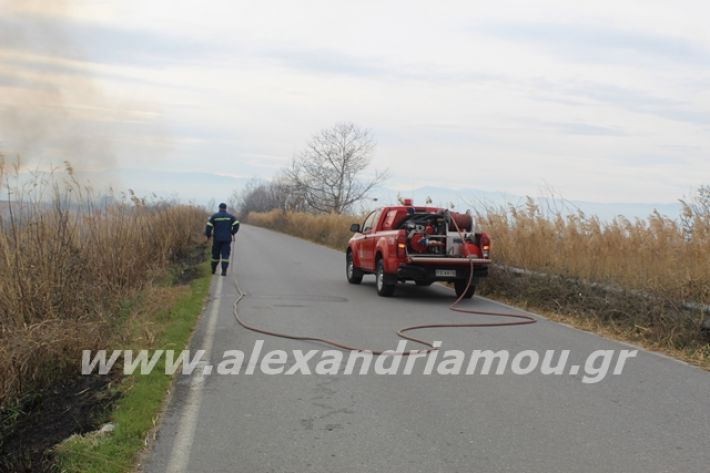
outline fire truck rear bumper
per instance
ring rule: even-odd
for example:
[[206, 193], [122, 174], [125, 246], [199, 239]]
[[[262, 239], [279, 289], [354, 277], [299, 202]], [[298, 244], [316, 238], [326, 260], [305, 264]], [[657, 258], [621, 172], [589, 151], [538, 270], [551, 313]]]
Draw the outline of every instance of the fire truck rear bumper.
[[[460, 279], [467, 279], [469, 276], [469, 267], [455, 266], [424, 266], [412, 264], [401, 264], [397, 272], [397, 279], [402, 280], [429, 281], [452, 281]], [[488, 265], [476, 265], [474, 268], [474, 278], [485, 277], [488, 273]]]

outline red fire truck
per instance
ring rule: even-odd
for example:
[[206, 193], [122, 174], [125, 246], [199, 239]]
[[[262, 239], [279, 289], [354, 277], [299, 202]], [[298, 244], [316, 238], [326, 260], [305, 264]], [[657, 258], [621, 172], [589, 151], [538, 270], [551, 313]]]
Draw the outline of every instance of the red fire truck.
[[350, 240], [346, 252], [346, 277], [351, 284], [359, 284], [365, 274], [375, 274], [377, 293], [381, 296], [388, 297], [394, 294], [398, 282], [413, 281], [420, 286], [427, 286], [436, 281], [452, 282], [458, 297], [472, 298], [479, 278], [488, 275], [490, 240], [486, 233], [477, 233], [471, 214], [454, 212], [443, 208], [414, 206], [410, 199], [405, 199], [402, 205], [379, 208], [367, 215], [362, 224], [355, 223], [350, 227], [354, 234]]

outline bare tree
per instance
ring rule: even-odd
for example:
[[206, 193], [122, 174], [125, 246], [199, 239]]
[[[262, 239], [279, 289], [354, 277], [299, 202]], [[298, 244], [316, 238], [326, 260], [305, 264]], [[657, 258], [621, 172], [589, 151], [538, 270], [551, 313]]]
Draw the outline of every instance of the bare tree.
[[291, 211], [303, 211], [304, 207], [297, 194], [293, 191], [292, 187], [283, 176], [277, 176], [273, 181], [267, 182], [256, 180], [249, 181], [243, 189], [234, 192], [230, 198], [230, 204], [232, 208], [237, 209], [242, 218], [246, 218], [250, 212], [265, 212], [275, 209], [279, 209], [284, 212]]
[[386, 179], [388, 173], [376, 171], [373, 177], [365, 179], [364, 172], [370, 163], [375, 146], [374, 141], [369, 131], [359, 128], [351, 123], [338, 123], [332, 127], [322, 130], [309, 141], [305, 150], [293, 160], [291, 166], [286, 172], [286, 177], [291, 189], [291, 194], [294, 199], [303, 201], [307, 209], [317, 212], [342, 214], [347, 211], [356, 203], [365, 198], [370, 191]]
[[272, 184], [254, 179], [248, 182], [241, 191], [235, 191], [230, 199], [230, 203], [234, 209], [236, 209], [245, 219], [250, 212], [266, 212], [280, 207], [280, 203], [272, 190]]

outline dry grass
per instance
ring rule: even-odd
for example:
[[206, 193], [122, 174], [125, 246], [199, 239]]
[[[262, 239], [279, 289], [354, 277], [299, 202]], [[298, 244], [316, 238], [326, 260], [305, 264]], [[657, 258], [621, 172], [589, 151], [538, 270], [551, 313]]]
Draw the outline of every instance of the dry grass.
[[0, 179], [6, 192], [4, 211], [0, 216], [0, 407], [8, 406], [12, 401], [38, 387], [47, 386], [70, 369], [76, 372], [82, 349], [99, 349], [115, 332], [125, 314], [121, 307], [170, 264], [188, 254], [194, 247], [205, 217], [204, 212], [194, 207], [145, 202], [132, 194], [120, 202], [100, 206], [89, 190], [75, 182], [69, 165], [66, 174], [56, 174], [50, 177], [38, 177], [30, 183], [22, 183], [16, 174], [8, 175], [6, 167], [0, 168]]
[[478, 214], [479, 223], [491, 234], [495, 261], [501, 264], [635, 290], [673, 300], [710, 304], [710, 212], [685, 206], [683, 224], [655, 213], [644, 220], [630, 221], [620, 217], [609, 223], [604, 223], [594, 216], [588, 217], [580, 213], [566, 216], [559, 213], [547, 217], [530, 199], [526, 208], [492, 209]]
[[247, 218], [248, 223], [282, 232], [319, 243], [333, 248], [345, 250], [348, 241], [352, 235], [350, 229], [351, 223], [362, 223], [362, 217], [356, 216], [333, 214], [314, 214], [299, 212], [284, 213], [280, 210], [275, 209], [271, 211], [262, 213], [250, 212]]

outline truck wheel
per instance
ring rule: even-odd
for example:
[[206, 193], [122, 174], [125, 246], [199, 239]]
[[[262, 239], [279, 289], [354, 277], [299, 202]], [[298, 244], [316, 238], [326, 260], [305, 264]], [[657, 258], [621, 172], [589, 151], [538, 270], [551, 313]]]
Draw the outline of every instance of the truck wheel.
[[349, 283], [354, 284], [361, 284], [363, 277], [363, 272], [355, 267], [354, 264], [351, 251], [346, 254], [346, 276]]
[[376, 266], [376, 286], [378, 295], [385, 297], [391, 297], [394, 293], [395, 288], [395, 284], [389, 284], [385, 282], [384, 264], [382, 259], [378, 259]]
[[[475, 292], [475, 285], [472, 283], [470, 287], [466, 288], [468, 280], [456, 280], [454, 283], [455, 292], [457, 297], [461, 297], [463, 293], [463, 299], [468, 299], [472, 298]], [[464, 293], [465, 290], [465, 295]]]

